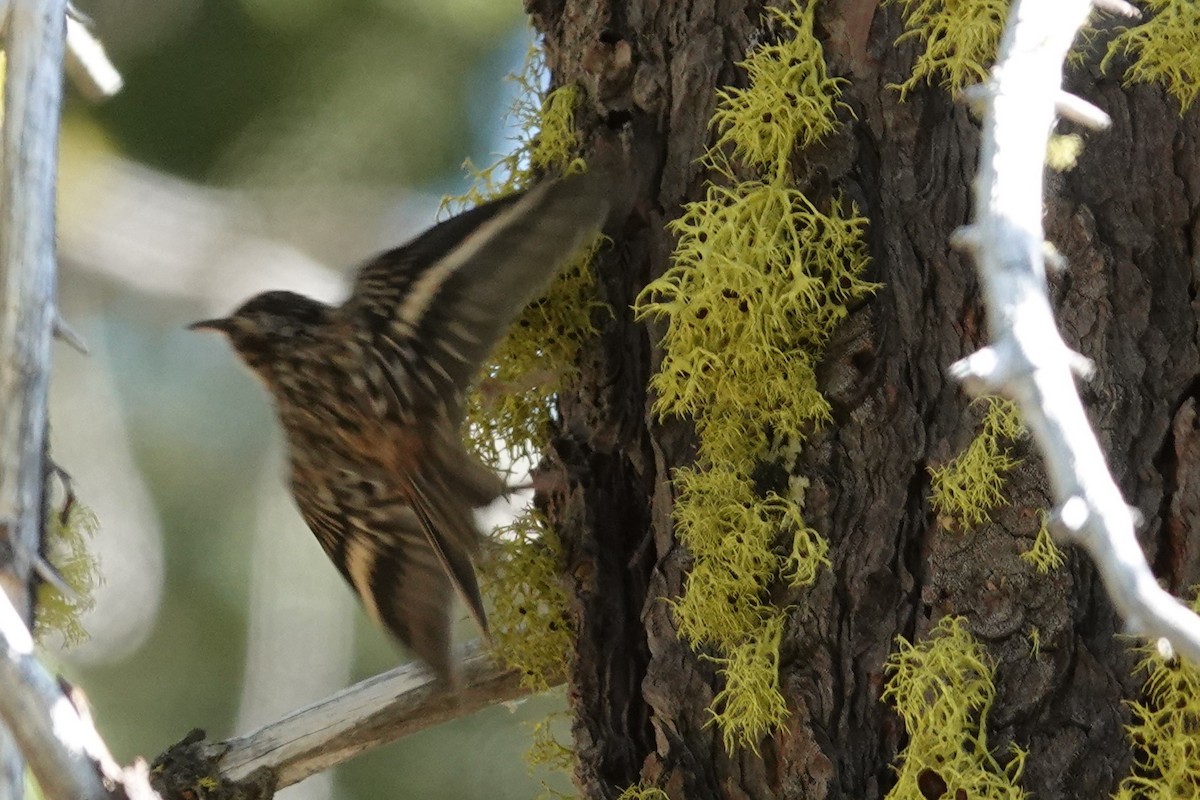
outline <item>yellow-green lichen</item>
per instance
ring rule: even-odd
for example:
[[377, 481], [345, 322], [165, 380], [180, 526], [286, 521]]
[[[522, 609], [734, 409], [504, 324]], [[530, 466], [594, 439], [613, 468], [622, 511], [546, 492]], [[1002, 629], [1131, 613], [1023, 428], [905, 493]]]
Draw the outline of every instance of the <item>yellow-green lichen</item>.
[[674, 477], [678, 494], [674, 509], [677, 536], [697, 560], [685, 583], [685, 591], [675, 604], [675, 614], [681, 635], [693, 643], [713, 645], [724, 651], [744, 645], [750, 632], [763, 632], [767, 621], [778, 613], [766, 600], [770, 585], [781, 578], [796, 586], [811, 582], [821, 564], [827, 565], [827, 543], [804, 523], [798, 503], [774, 493], [758, 498], [750, 479], [726, 462], [718, 462], [706, 469], [680, 468]]
[[617, 800], [670, 800], [669, 795], [661, 789], [644, 785], [640, 784], [625, 789], [617, 798]]
[[715, 696], [710, 710], [713, 721], [722, 732], [726, 749], [731, 752], [739, 745], [748, 746], [757, 754], [759, 741], [782, 724], [787, 714], [786, 704], [779, 688], [778, 662], [780, 645], [787, 614], [776, 608], [773, 614], [766, 616], [755, 636], [727, 650], [725, 656], [714, 658], [726, 685]]
[[[922, 46], [909, 77], [895, 86], [903, 98], [921, 83], [938, 83], [954, 95], [966, 86], [985, 81], [996, 53], [1011, 4], [1010, 0], [888, 0], [900, 4], [905, 30], [895, 44], [916, 39]], [[1105, 70], [1118, 55], [1132, 59], [1122, 79], [1127, 83], [1160, 83], [1180, 102], [1181, 112], [1186, 111], [1200, 93], [1200, 5], [1194, 0], [1147, 0], [1139, 5], [1153, 14], [1146, 22], [1126, 28], [1110, 40], [1100, 67]], [[1067, 57], [1076, 66], [1085, 62], [1097, 38], [1096, 30], [1085, 25], [1080, 40]]]
[[759, 458], [768, 445], [768, 430], [783, 438], [800, 438], [829, 418], [829, 406], [816, 387], [815, 365], [821, 347], [847, 311], [846, 304], [876, 288], [859, 278], [868, 261], [864, 237], [866, 219], [836, 202], [823, 214], [798, 190], [777, 182], [748, 181], [728, 187], [709, 185], [705, 199], [688, 204], [671, 227], [679, 237], [671, 269], [644, 289], [637, 302], [638, 314], [669, 319], [664, 358], [650, 385], [658, 397], [655, 408], [661, 415], [691, 415], [696, 422], [704, 458], [713, 461]]
[[1169, 93], [1179, 101], [1182, 113], [1188, 109], [1200, 93], [1200, 4], [1193, 0], [1145, 0], [1141, 5], [1153, 14], [1146, 22], [1123, 31], [1112, 39], [1102, 63], [1105, 69], [1118, 54], [1129, 56], [1132, 60], [1123, 77], [1126, 84], [1155, 82], [1164, 85]]
[[88, 542], [98, 529], [98, 521], [91, 511], [72, 499], [67, 504], [63, 512], [50, 514], [47, 534], [48, 560], [71, 591], [68, 595], [51, 583], [43, 583], [38, 590], [35, 631], [39, 640], [51, 632], [58, 632], [68, 645], [80, 644], [87, 639], [87, 634], [80, 621], [80, 616], [94, 606], [93, 593], [101, 580], [97, 561], [88, 551]]
[[464, 195], [444, 198], [443, 208], [449, 210], [464, 209], [517, 191], [528, 185], [532, 177], [547, 171], [562, 173], [579, 173], [587, 167], [577, 153], [580, 141], [573, 121], [580, 99], [579, 88], [567, 85], [546, 93], [539, 87], [545, 67], [541, 52], [536, 46], [530, 48], [522, 72], [509, 77], [519, 88], [518, 96], [508, 113], [505, 125], [515, 132], [513, 150], [485, 168], [476, 168], [469, 160], [464, 164], [474, 183]]
[[[574, 767], [576, 760], [576, 753], [573, 747], [562, 743], [555, 728], [569, 716], [569, 711], [559, 711], [532, 725], [532, 742], [524, 757], [532, 772], [538, 771], [568, 773]], [[552, 787], [545, 779], [540, 779], [542, 791], [536, 800], [568, 800], [574, 796]]]
[[567, 596], [561, 580], [561, 546], [555, 533], [537, 511], [528, 510], [510, 525], [496, 530], [490, 539], [479, 569], [482, 590], [490, 600], [489, 616], [495, 653], [507, 664], [521, 672], [523, 684], [535, 690], [543, 690], [565, 674], [572, 636]]
[[[557, 395], [577, 377], [576, 358], [581, 341], [597, 332], [592, 318], [603, 305], [597, 300], [590, 263], [600, 241], [582, 251], [561, 270], [542, 297], [525, 309], [484, 367], [477, 388], [467, 400], [466, 427], [468, 443], [488, 463], [506, 462], [526, 466], [537, 461], [548, 440], [550, 420]], [[565, 591], [560, 584], [560, 544], [541, 516], [528, 512], [508, 527], [497, 532], [480, 565], [481, 579], [489, 602], [493, 641], [499, 658], [522, 672], [526, 684], [538, 689], [564, 674], [571, 638]], [[518, 131], [514, 151], [483, 170], [467, 164], [475, 185], [462, 196], [445, 199], [443, 206], [452, 210], [475, 205], [523, 189], [543, 173], [572, 174], [587, 168], [577, 154], [580, 143], [573, 119], [582, 97], [577, 86], [562, 86], [546, 94], [539, 88], [544, 67], [536, 47], [531, 50], [522, 74], [513, 78], [523, 90], [509, 114], [509, 124]]]
[[1008, 501], [1003, 492], [1005, 473], [1020, 463], [1019, 459], [1011, 458], [1004, 442], [1019, 437], [1024, 430], [1013, 402], [996, 397], [988, 397], [989, 408], [984, 417], [980, 432], [961, 454], [942, 466], [928, 468], [932, 481], [931, 502], [945, 528], [967, 529], [990, 521], [990, 512]]
[[757, 466], [788, 454], [792, 461], [799, 442], [830, 417], [829, 405], [818, 391], [815, 367], [835, 325], [848, 314], [848, 306], [876, 288], [860, 278], [869, 261], [864, 237], [866, 222], [852, 205], [834, 199], [817, 204], [795, 187], [789, 169], [796, 148], [811, 145], [837, 128], [840, 82], [827, 76], [821, 45], [812, 32], [815, 3], [794, 2], [786, 9], [769, 11], [781, 38], [756, 49], [746, 60], [748, 87], [720, 91], [712, 123], [718, 138], [704, 159], [712, 177], [701, 200], [687, 204], [671, 228], [679, 236], [671, 268], [639, 295], [635, 307], [639, 318], [653, 317], [667, 321], [661, 366], [651, 381], [657, 414], [690, 416], [700, 438], [698, 463], [674, 472], [676, 534], [696, 560], [672, 609], [681, 635], [694, 645], [710, 647], [725, 682], [710, 710], [727, 746], [754, 746], [785, 718], [786, 706], [778, 687], [778, 647], [786, 614], [769, 602], [773, 584], [810, 584], [826, 561], [826, 543], [802, 518], [803, 485], [761, 490], [751, 477]]
[[1083, 138], [1077, 134], [1068, 134], [1062, 135], [1056, 134], [1050, 136], [1047, 143], [1046, 158], [1046, 164], [1052, 169], [1059, 172], [1069, 171], [1075, 167], [1083, 149]]
[[[510, 334], [498, 345], [483, 370], [479, 388], [468, 401], [467, 424], [469, 442], [490, 464], [498, 461], [501, 447], [510, 451], [516, 460], [536, 460], [545, 444], [554, 397], [576, 376], [575, 358], [581, 341], [597, 332], [592, 317], [603, 304], [596, 299], [594, 279], [589, 266], [600, 241], [580, 253], [560, 271], [545, 293], [519, 316]], [[482, 170], [466, 163], [475, 183], [464, 195], [444, 199], [443, 208], [456, 209], [472, 206], [523, 189], [542, 173], [571, 174], [587, 169], [578, 152], [580, 141], [573, 122], [581, 97], [578, 87], [566, 85], [544, 94], [539, 87], [542, 64], [538, 50], [532, 48], [522, 74], [513, 78], [523, 90], [509, 114], [509, 124], [519, 132], [514, 151]]]
[[750, 85], [749, 89], [731, 88], [718, 91], [718, 107], [710, 123], [720, 132], [717, 148], [728, 146], [736, 156], [757, 167], [770, 170], [786, 165], [797, 145], [805, 147], [815, 143], [835, 130], [837, 97], [842, 79], [829, 78], [820, 43], [813, 34], [813, 2], [804, 8], [794, 3], [790, 11], [769, 7], [768, 12], [778, 23], [784, 37], [779, 42], [758, 47], [741, 65], [746, 71]]
[[1021, 558], [1032, 566], [1040, 574], [1046, 574], [1061, 567], [1065, 562], [1065, 555], [1055, 543], [1048, 527], [1048, 516], [1044, 511], [1039, 512], [1040, 526], [1034, 542], [1030, 549], [1020, 554]]
[[892, 88], [899, 89], [902, 99], [921, 82], [936, 82], [955, 95], [965, 86], [985, 81], [989, 67], [995, 57], [1010, 5], [1009, 0], [894, 0], [900, 4], [906, 31], [896, 41], [897, 46], [910, 38], [918, 40], [923, 47], [914, 64], [911, 77]]
[[988, 656], [967, 629], [963, 617], [947, 617], [938, 622], [926, 640], [915, 645], [898, 637], [898, 651], [890, 657], [885, 668], [889, 676], [882, 697], [893, 705], [904, 722], [909, 738], [907, 747], [897, 756], [897, 783], [887, 795], [887, 800], [923, 800], [922, 785], [937, 784], [940, 797], [968, 797], [980, 800], [1019, 800], [1026, 795], [1017, 785], [1027, 753], [1013, 746], [1008, 763], [1002, 766], [989, 750], [987, 739], [987, 718], [995, 695], [994, 668]]
[[[1144, 702], [1129, 702], [1133, 721], [1126, 729], [1136, 749], [1133, 773], [1124, 779], [1113, 797], [1117, 800], [1183, 800], [1200, 798], [1200, 745], [1197, 741], [1197, 733], [1200, 729], [1200, 668], [1180, 658], [1164, 659], [1153, 642], [1139, 648], [1143, 657], [1136, 670], [1146, 672], [1146, 680], [1143, 686]], [[1200, 611], [1200, 597], [1192, 603], [1193, 610]]]

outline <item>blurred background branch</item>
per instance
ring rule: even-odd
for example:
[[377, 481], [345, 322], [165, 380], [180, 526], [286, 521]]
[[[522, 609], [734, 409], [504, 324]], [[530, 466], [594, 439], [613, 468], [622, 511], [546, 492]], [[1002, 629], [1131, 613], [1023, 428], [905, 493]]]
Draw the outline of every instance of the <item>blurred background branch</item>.
[[[51, 338], [56, 311], [55, 212], [55, 185], [62, 89], [65, 1], [12, 0], [8, 5], [5, 46], [4, 121], [0, 149], [0, 389], [0, 527], [5, 533], [0, 545], [0, 588], [16, 613], [6, 620], [6, 650], [20, 646], [8, 636], [27, 635], [33, 624], [35, 560], [42, 551], [45, 498], [47, 416]], [[23, 704], [3, 707], [8, 729], [0, 728], [0, 796], [16, 800], [24, 795], [25, 769], [20, 746], [36, 740], [13, 740]], [[65, 792], [70, 784], [60, 783], [75, 774], [63, 764], [77, 765], [79, 753], [55, 747], [53, 738], [36, 743], [50, 749], [26, 754], [40, 781]], [[4, 685], [0, 692], [22, 698], [21, 686]], [[5, 670], [6, 679], [21, 681], [24, 676], [20, 670]], [[31, 733], [33, 727], [22, 725], [22, 732]]]

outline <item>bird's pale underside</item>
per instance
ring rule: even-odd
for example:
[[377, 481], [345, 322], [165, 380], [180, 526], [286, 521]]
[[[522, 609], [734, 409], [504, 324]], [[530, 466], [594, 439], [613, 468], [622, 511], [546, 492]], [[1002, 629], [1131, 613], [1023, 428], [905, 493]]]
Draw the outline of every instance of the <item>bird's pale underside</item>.
[[582, 175], [543, 182], [526, 191], [482, 205], [439, 224], [407, 244], [374, 258], [361, 269], [348, 300], [336, 308], [290, 292], [270, 292], [254, 297], [227, 318], [198, 322], [191, 327], [221, 331], [271, 393], [287, 438], [291, 472], [290, 485], [302, 515], [332, 561], [360, 597], [367, 611], [446, 680], [453, 677], [450, 606], [456, 591], [485, 635], [488, 628], [473, 565], [481, 539], [472, 511], [493, 501], [506, 488], [495, 472], [466, 451], [460, 435], [465, 394], [488, 354], [522, 308], [536, 297], [566, 260], [599, 230], [608, 208], [607, 184], [600, 176]]

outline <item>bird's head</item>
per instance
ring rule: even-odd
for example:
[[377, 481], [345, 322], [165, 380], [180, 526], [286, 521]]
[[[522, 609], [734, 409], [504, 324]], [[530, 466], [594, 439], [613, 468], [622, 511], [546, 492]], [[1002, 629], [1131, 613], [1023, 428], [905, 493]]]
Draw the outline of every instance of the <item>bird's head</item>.
[[263, 374], [310, 338], [315, 329], [327, 321], [330, 307], [316, 300], [288, 291], [271, 291], [254, 296], [227, 317], [198, 321], [188, 326], [188, 330], [209, 330], [224, 334], [240, 357], [255, 371]]

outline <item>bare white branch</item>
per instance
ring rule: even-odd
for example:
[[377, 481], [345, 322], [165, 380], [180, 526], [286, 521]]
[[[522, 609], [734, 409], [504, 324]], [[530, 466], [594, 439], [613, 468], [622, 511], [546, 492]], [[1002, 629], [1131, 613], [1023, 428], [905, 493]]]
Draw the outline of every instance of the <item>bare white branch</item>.
[[1084, 546], [1096, 563], [1110, 597], [1132, 633], [1165, 638], [1193, 662], [1200, 663], [1200, 619], [1159, 587], [1134, 536], [1135, 519], [1111, 476], [1097, 438], [1089, 426], [1072, 374], [1088, 371], [1091, 363], [1065, 345], [1056, 327], [1046, 287], [1042, 217], [1045, 148], [1061, 93], [1062, 64], [1076, 33], [1091, 8], [1091, 0], [1018, 0], [1012, 9], [988, 92], [984, 93], [985, 111], [980, 167], [975, 186], [976, 220], [958, 240], [974, 255], [981, 280], [993, 344], [954, 365], [950, 372], [974, 392], [995, 391], [1014, 399], [1042, 451], [1056, 502], [1056, 530], [1066, 539]]
[[1056, 100], [1055, 109], [1059, 116], [1094, 130], [1105, 130], [1111, 126], [1111, 119], [1107, 113], [1093, 104], [1077, 96], [1065, 91], [1060, 91]]
[[1141, 18], [1142, 15], [1139, 9], [1124, 0], [1093, 0], [1093, 4], [1099, 9], [1115, 15], [1133, 19]]

